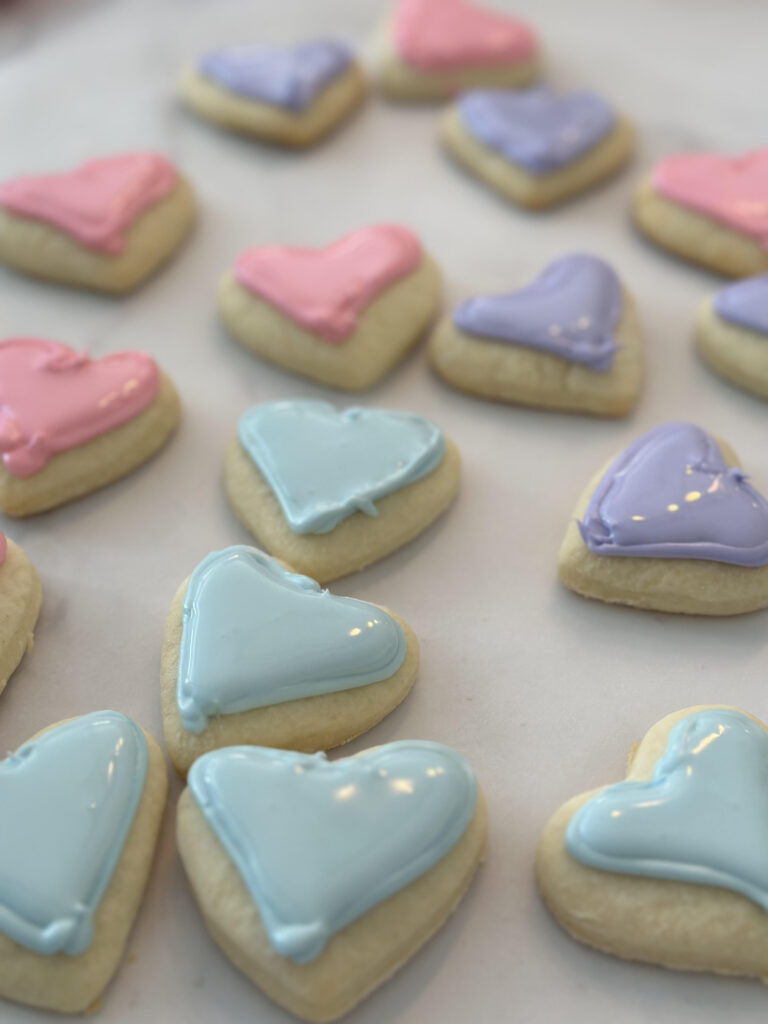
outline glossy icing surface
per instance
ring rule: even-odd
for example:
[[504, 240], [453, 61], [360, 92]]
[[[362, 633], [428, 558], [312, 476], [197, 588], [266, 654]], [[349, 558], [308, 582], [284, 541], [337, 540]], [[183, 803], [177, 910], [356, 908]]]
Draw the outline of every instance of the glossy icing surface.
[[124, 248], [126, 231], [145, 208], [165, 197], [177, 183], [177, 171], [167, 159], [155, 153], [132, 153], [92, 160], [69, 172], [39, 176], [25, 176], [0, 184], [0, 204], [12, 213], [43, 221], [61, 230], [86, 247], [110, 255], [119, 254]]
[[29, 476], [43, 468], [52, 456], [76, 447], [136, 417], [155, 399], [159, 385], [159, 371], [153, 359], [145, 353], [130, 351], [114, 353], [95, 360], [60, 343], [46, 340], [13, 338], [0, 342], [0, 451], [4, 467], [15, 476]]
[[538, 349], [598, 371], [610, 370], [617, 347], [614, 332], [622, 312], [623, 302], [620, 282], [610, 266], [598, 258], [585, 254], [574, 254], [560, 258], [548, 266], [532, 283], [521, 289], [506, 294], [474, 297], [464, 302], [453, 313], [454, 324], [470, 334]]
[[374, 502], [431, 473], [443, 458], [444, 438], [438, 427], [422, 417], [407, 413], [351, 408], [338, 413], [330, 403], [310, 400], [266, 403], [252, 407], [241, 416], [237, 429], [240, 443], [271, 487], [293, 532], [325, 534], [356, 511], [371, 516], [379, 515]]
[[536, 38], [528, 25], [518, 19], [460, 0], [400, 0], [395, 9], [392, 40], [399, 55], [407, 64], [426, 72], [455, 70], [468, 67], [501, 65], [523, 61], [533, 57], [537, 48]]
[[607, 555], [701, 559], [754, 567], [768, 564], [768, 503], [748, 482], [741, 469], [726, 466], [715, 440], [700, 428], [687, 423], [667, 423], [641, 436], [614, 460], [593, 493], [579, 528], [584, 542], [593, 553]]
[[343, 342], [355, 331], [359, 316], [370, 302], [385, 289], [417, 268], [422, 258], [421, 246], [415, 235], [403, 226], [381, 224], [363, 228], [351, 233], [322, 249], [274, 246], [259, 247], [246, 250], [237, 258], [233, 274], [241, 285], [280, 310], [306, 330], [331, 343]]
[[729, 285], [717, 292], [713, 300], [713, 308], [720, 317], [740, 327], [763, 334], [768, 335], [768, 274], [764, 274], [742, 280]]
[[336, 932], [428, 871], [449, 852], [465, 831], [473, 815], [477, 797], [475, 776], [465, 759], [449, 748], [431, 742], [403, 741], [384, 745], [361, 755], [329, 762], [324, 754], [310, 755], [257, 747], [233, 747], [205, 754], [193, 764], [187, 779], [191, 793], [214, 832], [234, 862], [256, 906], [270, 942], [277, 953], [302, 964], [317, 958]]
[[608, 871], [721, 887], [740, 893], [768, 911], [768, 812], [766, 808], [766, 786], [768, 782], [768, 737], [762, 728], [744, 714], [726, 709], [705, 709], [681, 719], [670, 731], [666, 750], [655, 766], [651, 780], [643, 782], [627, 781], [609, 787], [578, 808], [567, 827], [565, 843], [570, 856], [589, 866]]
[[661, 161], [654, 169], [652, 178], [653, 188], [663, 196], [706, 216], [742, 234], [747, 235], [763, 247], [768, 249], [768, 147], [732, 158], [710, 153], [696, 153], [676, 155]]
[[473, 138], [533, 175], [546, 174], [572, 163], [604, 138], [615, 127], [616, 115], [600, 96], [587, 92], [557, 94], [542, 85], [521, 91], [495, 89], [467, 91], [456, 103], [464, 127]]
[[0, 814], [3, 824], [0, 846], [0, 931], [15, 942], [39, 954], [79, 955], [90, 946], [93, 936], [93, 918], [115, 870], [141, 797], [147, 771], [147, 745], [143, 733], [128, 717], [110, 711], [90, 714], [62, 724], [24, 745], [0, 763]]
[[201, 56], [198, 67], [200, 73], [228, 91], [247, 98], [294, 111], [304, 111], [324, 87], [346, 70], [351, 60], [350, 50], [342, 44], [331, 40], [313, 40], [283, 50], [256, 46], [238, 46], [210, 51]]
[[334, 596], [308, 577], [288, 572], [274, 559], [251, 547], [235, 546], [207, 555], [190, 576], [183, 604], [183, 627], [178, 670], [177, 705], [187, 731], [200, 733], [212, 717], [365, 685], [388, 678], [403, 664], [407, 645], [400, 625], [383, 610], [366, 602]]

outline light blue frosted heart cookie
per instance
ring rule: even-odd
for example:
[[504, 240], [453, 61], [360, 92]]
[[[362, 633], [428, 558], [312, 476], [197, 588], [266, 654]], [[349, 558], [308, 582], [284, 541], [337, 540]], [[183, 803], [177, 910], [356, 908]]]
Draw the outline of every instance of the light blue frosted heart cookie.
[[177, 675], [177, 709], [187, 731], [200, 734], [210, 718], [362, 686], [391, 677], [402, 664], [406, 651], [405, 637], [396, 620], [375, 605], [335, 596], [307, 577], [290, 573], [272, 558], [250, 547], [236, 546], [209, 555], [195, 569], [187, 583], [183, 606], [183, 625]]
[[[459, 841], [472, 820], [477, 800], [477, 785], [471, 768], [459, 754], [436, 743], [403, 741], [376, 748], [356, 757], [330, 762], [322, 755], [311, 756], [256, 747], [234, 747], [204, 755], [194, 763], [187, 779], [192, 798], [237, 869], [253, 901], [273, 951], [302, 965], [319, 958], [332, 935], [433, 868]], [[180, 840], [183, 859], [200, 897], [188, 821], [180, 821]]]
[[26, 744], [0, 764], [0, 932], [35, 953], [47, 955], [64, 953], [74, 957], [84, 952], [92, 942], [93, 917], [112, 878], [140, 800], [147, 771], [147, 743], [141, 730], [127, 717], [114, 712], [97, 712], [59, 725]]
[[443, 434], [432, 422], [413, 414], [353, 408], [338, 413], [331, 404], [320, 401], [283, 401], [253, 406], [239, 419], [238, 437], [242, 447], [271, 487], [292, 532], [299, 534], [325, 534], [355, 512], [377, 516], [376, 501], [431, 473], [442, 460], [445, 446]]
[[657, 761], [650, 781], [627, 781], [607, 788], [579, 808], [568, 825], [565, 841], [569, 854], [580, 862], [602, 870], [721, 887], [741, 893], [768, 911], [768, 735], [755, 721], [735, 710], [714, 708], [696, 712], [680, 720], [670, 731], [664, 755]]

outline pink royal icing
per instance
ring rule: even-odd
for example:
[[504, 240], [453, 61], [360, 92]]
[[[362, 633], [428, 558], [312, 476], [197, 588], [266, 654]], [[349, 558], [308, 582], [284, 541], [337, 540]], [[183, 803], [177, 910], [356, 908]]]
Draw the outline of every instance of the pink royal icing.
[[397, 51], [406, 63], [427, 72], [448, 70], [466, 67], [506, 64], [525, 60], [533, 56], [537, 48], [535, 35], [527, 24], [515, 18], [478, 7], [463, 0], [401, 0], [396, 7], [394, 25], [394, 40]]
[[391, 284], [413, 271], [420, 263], [422, 252], [419, 241], [411, 231], [397, 225], [374, 225], [351, 233], [322, 249], [271, 246], [248, 249], [238, 257], [234, 270], [236, 280], [246, 288], [283, 312], [302, 327], [332, 343], [343, 342], [356, 328], [359, 314], [373, 298]]
[[46, 222], [63, 231], [88, 248], [108, 254], [121, 253], [125, 242], [125, 232], [145, 208], [165, 197], [175, 185], [178, 176], [175, 167], [165, 158], [155, 153], [132, 153], [92, 160], [69, 172], [39, 176], [23, 176], [0, 185], [0, 204], [10, 212]]
[[768, 147], [732, 158], [716, 154], [700, 153], [676, 155], [662, 161], [655, 167], [652, 180], [654, 189], [665, 197], [705, 215], [753, 239], [768, 250]]
[[25, 477], [41, 470], [53, 455], [72, 449], [136, 417], [154, 400], [159, 386], [159, 373], [156, 363], [148, 354], [134, 351], [118, 352], [93, 361], [86, 353], [77, 353], [61, 343], [39, 339], [14, 338], [0, 342], [0, 451], [5, 468], [14, 476]]

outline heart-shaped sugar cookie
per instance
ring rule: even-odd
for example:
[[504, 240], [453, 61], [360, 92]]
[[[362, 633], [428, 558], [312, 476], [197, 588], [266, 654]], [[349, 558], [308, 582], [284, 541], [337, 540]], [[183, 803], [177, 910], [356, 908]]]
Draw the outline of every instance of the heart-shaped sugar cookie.
[[[329, 763], [322, 754], [313, 756], [254, 747], [235, 747], [204, 755], [192, 767], [179, 806], [177, 825], [180, 851], [189, 879], [213, 937], [237, 965], [274, 1000], [306, 1020], [331, 1020], [343, 1014], [401, 965], [442, 923], [463, 894], [482, 855], [485, 833], [484, 810], [472, 770], [460, 755], [437, 743], [406, 741], [380, 746], [357, 756]], [[218, 879], [215, 898], [210, 883], [211, 869]]]
[[209, 554], [179, 589], [169, 612], [163, 649], [161, 691], [166, 745], [175, 767], [184, 774], [196, 757], [213, 748], [248, 743], [309, 751], [324, 750], [348, 740], [374, 725], [403, 699], [413, 683], [418, 665], [418, 645], [411, 630], [388, 612], [367, 602], [334, 596], [307, 577], [293, 574], [276, 561], [253, 548], [238, 546]]
[[32, 650], [34, 629], [41, 605], [42, 593], [40, 580], [34, 567], [20, 547], [0, 532], [0, 694], [4, 690], [9, 678], [18, 666], [25, 653]]
[[591, 597], [665, 611], [705, 614], [736, 614], [768, 605], [768, 502], [748, 481], [731, 450], [695, 425], [671, 422], [649, 431], [616, 457], [588, 488], [579, 503], [561, 549], [559, 565], [560, 579], [570, 588]]
[[764, 398], [768, 398], [768, 274], [761, 274], [729, 285], [701, 303], [696, 316], [695, 331], [696, 344], [700, 354], [714, 371], [740, 388]]
[[544, 899], [558, 920], [573, 936], [604, 951], [673, 968], [743, 974], [764, 978], [768, 973], [768, 819], [765, 788], [768, 777], [768, 733], [756, 719], [731, 707], [702, 707], [672, 714], [653, 727], [633, 754], [626, 781], [570, 800], [553, 816], [544, 831], [537, 854], [537, 876]]

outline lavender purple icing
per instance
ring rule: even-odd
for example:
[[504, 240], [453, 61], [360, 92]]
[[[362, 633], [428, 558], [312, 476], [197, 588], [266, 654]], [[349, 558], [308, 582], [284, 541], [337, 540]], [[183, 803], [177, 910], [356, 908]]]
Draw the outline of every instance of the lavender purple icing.
[[714, 296], [713, 306], [716, 313], [725, 320], [744, 328], [768, 335], [768, 273], [739, 281], [724, 288]]
[[471, 298], [458, 306], [453, 315], [455, 325], [467, 333], [542, 350], [575, 363], [583, 364], [596, 371], [610, 370], [617, 347], [614, 331], [621, 315], [623, 302], [620, 282], [611, 267], [602, 260], [587, 254], [566, 255], [552, 263], [529, 285], [512, 293]]
[[304, 110], [313, 100], [319, 91], [348, 67], [352, 58], [349, 49], [339, 42], [328, 40], [315, 40], [284, 49], [244, 46], [215, 50], [201, 56], [198, 66], [199, 72], [223, 88], [246, 98], [296, 111]]
[[571, 163], [598, 142], [612, 130], [616, 121], [615, 114], [602, 98], [591, 92], [577, 92], [559, 95], [542, 86], [523, 91], [481, 90], [467, 92], [458, 100], [458, 111], [465, 128], [474, 138], [534, 175], [545, 174]]
[[668, 423], [651, 430], [633, 443], [613, 461], [593, 493], [582, 522], [578, 524], [584, 542], [593, 553], [605, 555], [701, 559], [751, 567], [768, 564], [768, 502], [748, 484], [743, 471], [726, 466], [716, 442], [700, 428], [687, 423]]

